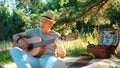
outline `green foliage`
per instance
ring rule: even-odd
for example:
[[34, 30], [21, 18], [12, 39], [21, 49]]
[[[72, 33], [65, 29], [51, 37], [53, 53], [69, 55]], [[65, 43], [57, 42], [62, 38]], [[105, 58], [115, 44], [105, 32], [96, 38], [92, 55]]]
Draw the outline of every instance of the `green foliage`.
[[[46, 0], [45, 4], [42, 0], [41, 1], [37, 0], [29, 0], [31, 1], [25, 0], [21, 0], [19, 1], [15, 1], [20, 3], [17, 4], [17, 6], [13, 11], [13, 15], [10, 15], [7, 7], [4, 6], [4, 3], [0, 3], [1, 4], [0, 9], [0, 19], [1, 25], [0, 25], [2, 29], [0, 29], [1, 33], [0, 34], [1, 40], [5, 39], [12, 38], [12, 35], [19, 32], [24, 31], [24, 30], [36, 27], [39, 27], [39, 18], [43, 12], [49, 9], [54, 11], [56, 14], [56, 22], [54, 29], [59, 32], [60, 32], [63, 36], [66, 30], [67, 30], [68, 33], [73, 32], [75, 32], [76, 28], [77, 26], [77, 28], [80, 32], [83, 31], [86, 33], [92, 33], [94, 28], [97, 28], [98, 30], [103, 29], [114, 28], [113, 25], [118, 24], [118, 27], [116, 28], [120, 28], [120, 24], [119, 23], [120, 21], [119, 16], [120, 12], [119, 7], [120, 4], [119, 0], [115, 0], [115, 1], [112, 0], [105, 4], [108, 5], [109, 3], [108, 10], [104, 10], [104, 6], [103, 5], [103, 10], [100, 11], [95, 17], [91, 17], [90, 14], [89, 14], [85, 16], [87, 18], [83, 19], [76, 20], [74, 19], [79, 18], [79, 16], [84, 10], [88, 8], [96, 2], [99, 0], [96, 0], [62, 0], [54, 0], [56, 1], [49, 0], [51, 1]], [[75, 26], [76, 23], [80, 25], [76, 26]], [[68, 23], [72, 23], [72, 24], [68, 24]], [[8, 32], [9, 34], [9, 35], [7, 34]], [[73, 24], [74, 22], [75, 24]], [[105, 11], [107, 12], [104, 12]], [[64, 24], [65, 23], [67, 24]]]
[[120, 31], [120, 27], [119, 23], [117, 23], [113, 25], [114, 30], [115, 29], [119, 29], [117, 30]]
[[12, 39], [13, 34], [21, 32], [27, 30], [25, 29], [29, 29], [35, 27], [39, 27], [39, 15], [35, 14], [31, 14], [30, 16], [26, 15], [24, 12], [19, 9], [15, 9], [14, 8], [13, 13], [14, 14], [10, 15], [7, 7], [3, 6], [1, 6], [0, 9], [1, 13], [0, 11], [0, 28], [1, 26], [0, 33], [1, 31], [0, 35], [1, 39], [0, 37], [0, 41], [5, 40]]
[[59, 4], [62, 6], [65, 4], [66, 4], [70, 1], [68, 0], [60, 0]]
[[117, 22], [120, 22], [120, 6], [119, 8], [120, 4], [120, 0], [114, 0], [116, 1], [112, 0], [108, 3], [110, 3], [110, 5], [107, 12], [109, 13], [107, 13], [111, 21], [111, 23], [112, 25], [118, 23], [118, 24], [120, 28], [120, 23]]
[[[76, 28], [76, 23], [72, 23], [68, 24], [56, 25], [53, 29], [58, 32], [62, 35], [66, 35], [70, 33], [77, 33], [78, 32]], [[66, 29], [66, 27], [67, 27], [67, 28]]]
[[[11, 33], [10, 32], [12, 28], [10, 27], [12, 27], [11, 22], [12, 24], [12, 19], [11, 18], [7, 7], [1, 6], [0, 7], [0, 41], [3, 40], [5, 40], [9, 38], [10, 35], [11, 37]], [[9, 32], [9, 36], [8, 34]]]
[[[93, 23], [90, 22], [86, 23], [83, 21], [78, 21], [76, 25], [77, 30], [80, 32], [90, 33], [88, 32], [92, 33], [95, 27], [93, 24]], [[89, 26], [88, 27], [88, 25], [89, 25]]]

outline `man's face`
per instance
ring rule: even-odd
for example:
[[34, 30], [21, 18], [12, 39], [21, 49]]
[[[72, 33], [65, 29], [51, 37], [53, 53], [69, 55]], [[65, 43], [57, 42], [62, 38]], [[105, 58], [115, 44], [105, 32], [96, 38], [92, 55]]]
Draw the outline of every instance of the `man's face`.
[[40, 24], [41, 28], [41, 29], [46, 30], [48, 30], [52, 28], [53, 26], [53, 22], [46, 18], [41, 18]]

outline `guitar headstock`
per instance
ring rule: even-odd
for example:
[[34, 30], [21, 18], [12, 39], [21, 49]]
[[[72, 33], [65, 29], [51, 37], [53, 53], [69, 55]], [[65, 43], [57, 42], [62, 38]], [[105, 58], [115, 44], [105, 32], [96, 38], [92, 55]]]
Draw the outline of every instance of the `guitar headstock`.
[[67, 41], [76, 40], [78, 38], [78, 34], [72, 33], [69, 34], [64, 36], [63, 35], [62, 39]]

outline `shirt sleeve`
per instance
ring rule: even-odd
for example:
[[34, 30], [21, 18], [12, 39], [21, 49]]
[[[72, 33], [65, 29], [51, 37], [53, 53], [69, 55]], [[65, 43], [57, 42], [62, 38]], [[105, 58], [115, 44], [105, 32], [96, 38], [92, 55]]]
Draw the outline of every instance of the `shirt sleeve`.
[[26, 35], [31, 37], [35, 36], [35, 34], [39, 31], [37, 29], [33, 28], [34, 29], [30, 29], [25, 31]]

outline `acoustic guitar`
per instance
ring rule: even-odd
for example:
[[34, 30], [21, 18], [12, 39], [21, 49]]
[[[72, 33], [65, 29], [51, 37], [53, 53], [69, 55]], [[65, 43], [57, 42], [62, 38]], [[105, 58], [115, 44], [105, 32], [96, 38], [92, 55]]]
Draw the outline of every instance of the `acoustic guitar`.
[[[42, 41], [40, 37], [34, 36], [36, 37], [28, 38], [21, 38], [28, 43], [32, 43], [33, 45], [33, 49], [29, 50], [30, 49], [23, 49], [23, 50], [32, 55], [36, 57], [41, 56], [43, 53], [45, 49], [46, 45], [53, 43], [54, 43], [55, 39], [51, 39], [46, 41]], [[78, 38], [78, 35], [73, 33], [69, 34], [68, 35], [59, 37], [61, 40], [69, 41], [74, 40]], [[16, 44], [16, 46], [19, 45], [20, 47], [20, 44]], [[26, 45], [25, 44], [25, 46], [26, 46]]]

